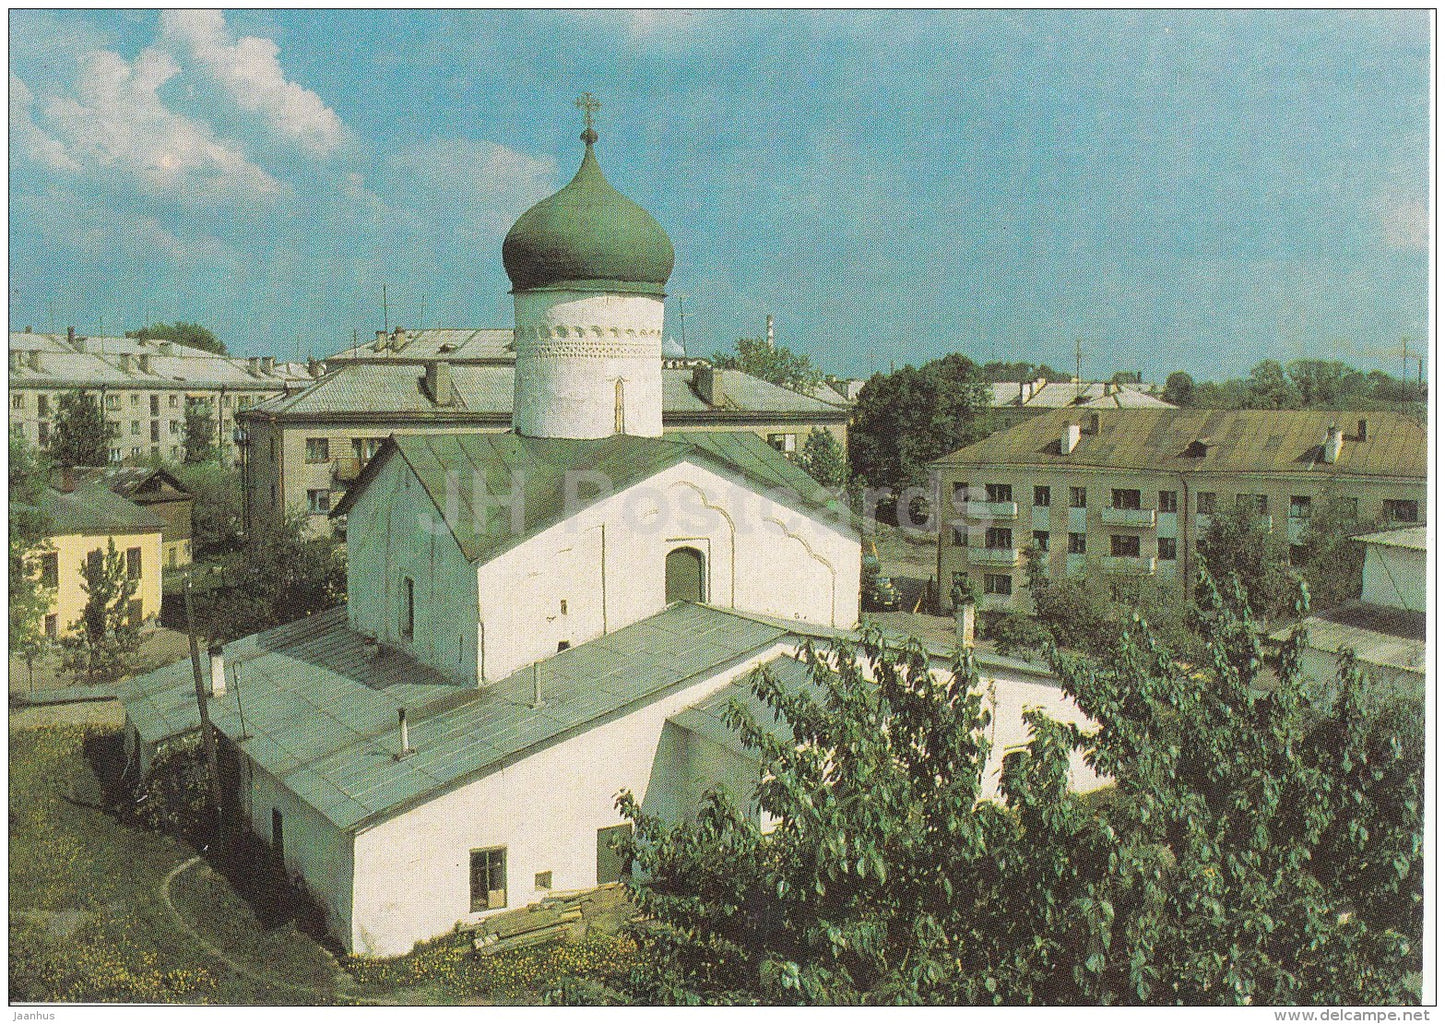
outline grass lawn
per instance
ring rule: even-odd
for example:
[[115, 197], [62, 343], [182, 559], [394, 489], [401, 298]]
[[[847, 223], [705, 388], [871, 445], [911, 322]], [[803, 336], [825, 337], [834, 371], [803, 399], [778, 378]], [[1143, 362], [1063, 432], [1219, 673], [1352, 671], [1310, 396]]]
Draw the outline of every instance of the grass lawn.
[[383, 961], [348, 959], [303, 930], [294, 914], [261, 898], [250, 902], [234, 884], [204, 861], [182, 871], [168, 889], [177, 911], [191, 930], [178, 925], [161, 891], [168, 874], [197, 855], [192, 847], [170, 836], [123, 824], [106, 808], [97, 767], [118, 742], [118, 734], [67, 725], [10, 732], [10, 992], [12, 1001], [210, 1003], [235, 1004], [535, 1002], [565, 975], [605, 978], [632, 966], [631, 945], [624, 939], [598, 938], [567, 946], [525, 950], [478, 959], [463, 936], [449, 936], [424, 945], [406, 957]]

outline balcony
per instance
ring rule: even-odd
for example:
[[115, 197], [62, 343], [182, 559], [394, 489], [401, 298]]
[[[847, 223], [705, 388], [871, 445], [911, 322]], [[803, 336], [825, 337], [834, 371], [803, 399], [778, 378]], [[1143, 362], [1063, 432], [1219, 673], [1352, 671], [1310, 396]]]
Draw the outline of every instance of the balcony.
[[968, 551], [969, 562], [973, 565], [996, 567], [1017, 567], [1020, 563], [1020, 554], [1017, 548], [1011, 547], [970, 547]]
[[1101, 568], [1105, 573], [1136, 575], [1155, 575], [1157, 564], [1157, 557], [1105, 556], [1101, 560]]
[[1104, 525], [1121, 527], [1150, 529], [1156, 527], [1156, 510], [1140, 508], [1135, 509], [1106, 507], [1101, 510], [1101, 520]]
[[365, 465], [367, 460], [356, 457], [346, 457], [333, 460], [333, 477], [337, 482], [346, 483], [352, 482], [359, 477]]
[[1015, 520], [1018, 515], [1018, 503], [1012, 502], [967, 501], [964, 506], [964, 514], [966, 518], [973, 520], [987, 520], [1002, 521]]

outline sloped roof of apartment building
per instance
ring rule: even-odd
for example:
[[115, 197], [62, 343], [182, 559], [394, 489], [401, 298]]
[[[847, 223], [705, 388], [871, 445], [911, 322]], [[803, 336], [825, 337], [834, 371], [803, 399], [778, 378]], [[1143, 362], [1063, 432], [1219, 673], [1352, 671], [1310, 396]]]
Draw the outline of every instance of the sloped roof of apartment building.
[[344, 348], [324, 358], [327, 363], [346, 363], [356, 361], [425, 361], [444, 359], [459, 363], [470, 361], [507, 362], [515, 360], [514, 331], [509, 328], [429, 328], [415, 331], [395, 330], [375, 340], [360, 340], [357, 345]]
[[[690, 457], [738, 474], [774, 494], [781, 492], [841, 523], [853, 522], [846, 505], [755, 434], [702, 431], [667, 434], [660, 438], [620, 435], [588, 440], [525, 437], [511, 433], [463, 433], [392, 435], [332, 512], [335, 517], [346, 514], [373, 479], [392, 458], [401, 457], [416, 476], [469, 561], [487, 561], [578, 511], [578, 507], [608, 496], [583, 485], [578, 496], [568, 496], [574, 481], [606, 479], [614, 494]], [[522, 521], [517, 529], [511, 499], [501, 499], [520, 484]], [[495, 503], [477, 510], [471, 507], [480, 480]]]
[[98, 387], [174, 388], [182, 387], [272, 390], [310, 382], [314, 379], [301, 364], [277, 362], [267, 371], [258, 359], [220, 355], [182, 344], [154, 339], [76, 336], [73, 342], [66, 336], [11, 331], [9, 335], [10, 386], [69, 388]]
[[[1083, 431], [1072, 454], [1061, 454], [1061, 434], [1066, 423], [1088, 423], [1089, 414], [1070, 409], [1036, 416], [937, 460], [939, 466], [1020, 465], [1055, 467], [1088, 467], [1175, 472], [1306, 473], [1313, 475], [1368, 476], [1425, 479], [1428, 473], [1427, 435], [1424, 426], [1409, 416], [1393, 412], [1138, 409], [1099, 412], [1099, 433]], [[1341, 426], [1345, 436], [1338, 460], [1332, 464], [1323, 461], [1323, 443], [1330, 425]], [[1358, 439], [1358, 420], [1367, 421], [1365, 440]]]
[[[510, 365], [450, 364], [449, 369], [457, 400], [452, 405], [438, 405], [425, 388], [425, 365], [399, 362], [392, 364], [354, 364], [341, 367], [316, 383], [289, 396], [279, 396], [242, 414], [297, 418], [357, 415], [366, 418], [426, 417], [441, 418], [472, 417], [501, 424], [510, 423], [514, 397], [514, 367]], [[693, 381], [694, 370], [682, 368], [663, 368], [662, 377], [663, 416], [672, 421], [741, 419], [800, 418], [846, 422], [847, 410], [735, 370], [714, 370], [714, 405], [706, 401]]]
[[1031, 409], [1079, 408], [1090, 409], [1115, 408], [1138, 408], [1171, 409], [1176, 407], [1144, 391], [1138, 385], [1089, 382], [1078, 384], [1067, 382], [998, 382], [992, 384], [992, 403], [995, 408], [1020, 408]]

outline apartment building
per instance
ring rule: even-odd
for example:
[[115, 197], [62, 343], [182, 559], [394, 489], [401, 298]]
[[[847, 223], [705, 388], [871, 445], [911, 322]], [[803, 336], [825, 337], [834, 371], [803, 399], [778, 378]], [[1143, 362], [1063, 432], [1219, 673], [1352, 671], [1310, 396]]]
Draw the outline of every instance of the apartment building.
[[1171, 409], [1176, 407], [1152, 394], [1142, 385], [1110, 382], [1052, 382], [1041, 378], [1032, 381], [1000, 382], [991, 385], [992, 395], [991, 402], [996, 430], [1007, 429], [1036, 416], [1064, 409], [1081, 410], [1085, 412], [1115, 409]]
[[[305, 509], [310, 536], [326, 536], [334, 529], [328, 513], [391, 433], [478, 431], [499, 432], [511, 429], [515, 368], [509, 363], [434, 361], [424, 364], [380, 360], [346, 363], [309, 388], [245, 411], [239, 417], [245, 441], [243, 471], [247, 533], [278, 523], [286, 510]], [[829, 432], [846, 451], [849, 410], [841, 405], [821, 401], [735, 370], [718, 370], [708, 365], [664, 361], [662, 373], [663, 428], [667, 431], [753, 431], [784, 454], [795, 452], [815, 427]]]
[[48, 443], [61, 394], [85, 389], [101, 403], [113, 431], [108, 460], [114, 464], [131, 463], [150, 458], [183, 459], [186, 409], [197, 404], [207, 407], [216, 429], [216, 444], [224, 463], [234, 462], [235, 413], [314, 382], [324, 370], [322, 364], [279, 363], [270, 357], [229, 357], [164, 340], [81, 336], [71, 329], [65, 335], [9, 332], [9, 374], [10, 430], [40, 448]]
[[1235, 411], [1128, 409], [1082, 411], [1072, 409], [1036, 416], [934, 462], [941, 488], [938, 570], [944, 604], [949, 602], [952, 582], [973, 581], [985, 610], [1028, 610], [1024, 553], [1033, 544], [1041, 550], [1051, 578], [1097, 573], [1118, 578], [1155, 578], [1185, 589], [1196, 570], [1197, 546], [1214, 512], [1241, 503], [1259, 512], [1268, 529], [1297, 545], [1304, 533], [1313, 505], [1335, 495], [1355, 501], [1362, 516], [1396, 527], [1425, 521], [1428, 465], [1426, 427], [1406, 415], [1391, 412]]

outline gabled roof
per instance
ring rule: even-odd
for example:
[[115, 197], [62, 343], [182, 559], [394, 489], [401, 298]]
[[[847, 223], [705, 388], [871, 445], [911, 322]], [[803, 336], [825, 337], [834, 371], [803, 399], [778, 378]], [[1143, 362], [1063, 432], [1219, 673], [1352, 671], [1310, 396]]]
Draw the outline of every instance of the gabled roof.
[[153, 493], [160, 492], [164, 486], [178, 492], [171, 498], [190, 498], [190, 493], [170, 472], [157, 467], [135, 466], [109, 466], [102, 468], [78, 469], [74, 471], [78, 478], [88, 481], [93, 480], [103, 484], [120, 496], [139, 503], [147, 501]]
[[[464, 556], [471, 562], [487, 561], [580, 510], [569, 505], [568, 488], [576, 480], [606, 479], [614, 494], [688, 458], [737, 474], [771, 493], [792, 495], [798, 504], [842, 523], [851, 523], [851, 514], [839, 500], [755, 434], [701, 431], [666, 434], [661, 438], [620, 435], [590, 440], [524, 437], [513, 433], [464, 433], [392, 435], [331, 513], [344, 516], [384, 466], [396, 457], [404, 460], [448, 525]], [[514, 528], [511, 494], [521, 484], [521, 529]], [[582, 505], [607, 497], [584, 484], [580, 489]], [[493, 496], [495, 503], [478, 511], [472, 507], [477, 493]]]
[[[1380, 606], [1352, 600], [1304, 619], [1309, 647], [1334, 656], [1346, 648], [1352, 649], [1362, 664], [1398, 669], [1423, 677], [1426, 665], [1427, 613]], [[1292, 627], [1276, 629], [1270, 636], [1279, 642], [1287, 639]]]
[[[437, 405], [424, 388], [425, 366], [420, 362], [347, 363], [314, 384], [288, 396], [279, 397], [240, 414], [303, 418], [360, 414], [369, 418], [470, 419], [493, 425], [509, 425], [513, 406], [515, 369], [507, 364], [452, 363], [450, 372], [458, 399], [454, 405]], [[693, 385], [691, 368], [662, 368], [663, 418], [679, 422], [750, 416], [757, 419], [797, 416], [847, 422], [846, 409], [787, 389], [736, 370], [715, 370], [716, 392], [723, 397], [720, 405], [707, 404]]]
[[1419, 525], [1358, 536], [1352, 539], [1362, 543], [1404, 548], [1421, 551], [1427, 551], [1427, 531], [1425, 525]]
[[343, 348], [325, 359], [329, 363], [335, 362], [402, 360], [407, 361], [445, 359], [458, 363], [473, 361], [507, 362], [516, 359], [512, 328], [429, 328], [405, 333], [403, 341], [394, 330], [379, 347], [376, 341], [363, 342], [354, 347]]
[[1107, 408], [1142, 408], [1171, 409], [1176, 407], [1144, 391], [1139, 385], [1098, 382], [1073, 383], [1069, 382], [1046, 382], [1041, 385], [1029, 382], [998, 382], [991, 385], [993, 397], [992, 404], [997, 408], [1023, 408], [1031, 410], [1053, 409], [1066, 407], [1090, 409]]
[[[532, 666], [482, 688], [449, 684], [432, 670], [395, 651], [371, 657], [362, 638], [347, 628], [344, 607], [226, 645], [223, 654], [230, 671], [239, 666], [241, 684], [208, 704], [210, 719], [248, 756], [339, 828], [352, 829], [398, 812], [647, 703], [698, 678], [723, 670], [757, 651], [786, 639], [791, 632], [711, 607], [684, 603], [541, 661], [543, 705], [535, 708]], [[116, 685], [117, 693], [143, 740], [151, 744], [196, 729], [200, 722], [189, 661], [183, 661]], [[405, 706], [413, 755], [397, 761], [397, 709]], [[241, 739], [241, 710], [247, 735]]]
[[163, 528], [163, 522], [150, 512], [114, 492], [101, 479], [78, 480], [74, 490], [67, 493], [48, 486], [42, 493], [38, 503], [39, 510], [49, 519], [48, 533], [52, 536], [76, 535], [95, 536], [157, 532]]
[[[1099, 433], [1083, 432], [1072, 454], [1061, 455], [1060, 438], [1064, 424], [1086, 422], [1090, 414], [1068, 409], [1036, 416], [937, 460], [939, 466], [1017, 465], [1151, 470], [1173, 472], [1305, 473], [1321, 476], [1375, 476], [1425, 480], [1429, 471], [1426, 428], [1410, 417], [1395, 412], [1283, 411], [1252, 410], [1136, 409], [1099, 412]], [[1345, 430], [1339, 459], [1333, 464], [1323, 462], [1323, 442], [1331, 424]], [[1356, 421], [1367, 420], [1366, 440], [1358, 440]]]
[[[22, 357], [10, 370], [10, 386], [69, 388], [127, 387], [176, 389], [184, 387], [275, 390], [313, 379], [300, 364], [276, 362], [267, 372], [259, 359], [222, 355], [174, 342], [152, 339], [77, 336], [72, 343], [66, 336], [11, 331], [9, 335], [9, 351]], [[32, 358], [38, 359], [38, 367], [30, 364]]]

